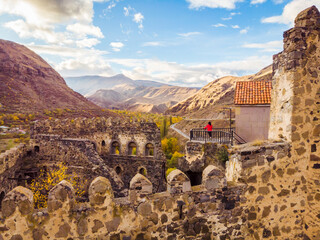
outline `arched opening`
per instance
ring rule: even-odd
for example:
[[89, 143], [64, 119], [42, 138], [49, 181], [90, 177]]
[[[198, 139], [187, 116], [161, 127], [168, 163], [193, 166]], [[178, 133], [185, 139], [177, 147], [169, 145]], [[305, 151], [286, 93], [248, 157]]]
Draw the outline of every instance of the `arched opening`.
[[3, 190], [0, 194], [0, 210], [2, 205], [2, 200], [4, 199], [5, 195], [4, 191]]
[[94, 150], [97, 150], [96, 145], [93, 141], [92, 143], [92, 147], [93, 145]]
[[104, 140], [102, 140], [101, 145], [102, 147], [106, 146], [106, 144]]
[[134, 142], [130, 142], [128, 145], [128, 155], [131, 155], [136, 156], [137, 154], [137, 147], [135, 143]]
[[38, 153], [40, 150], [39, 146], [34, 146], [34, 152]]
[[195, 186], [203, 184], [202, 183], [202, 172], [197, 172], [187, 171], [186, 174], [190, 180], [191, 186]]
[[111, 154], [118, 155], [120, 154], [120, 145], [117, 141], [113, 141], [115, 142], [112, 142], [111, 149]]
[[119, 176], [121, 174], [122, 170], [120, 166], [117, 166], [115, 169], [116, 172]]
[[145, 155], [148, 156], [154, 156], [154, 148], [153, 144], [149, 143], [148, 143], [145, 148]]
[[138, 171], [140, 174], [146, 176], [147, 174], [147, 172], [145, 168], [144, 167], [140, 167]]

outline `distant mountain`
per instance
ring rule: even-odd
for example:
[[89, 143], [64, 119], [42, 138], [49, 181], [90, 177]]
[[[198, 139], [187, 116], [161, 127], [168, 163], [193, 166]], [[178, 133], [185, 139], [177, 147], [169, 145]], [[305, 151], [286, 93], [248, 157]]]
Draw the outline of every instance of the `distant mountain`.
[[138, 86], [134, 87], [130, 84], [122, 84], [116, 86], [112, 89], [102, 89], [95, 92], [94, 94], [86, 96], [89, 100], [93, 102], [102, 107], [112, 109], [125, 109], [133, 111], [146, 112], [158, 113], [162, 113], [170, 107], [179, 102], [196, 93], [199, 89], [165, 85], [158, 87], [154, 87]]
[[170, 107], [196, 93], [199, 90], [196, 88], [192, 88], [173, 86], [153, 81], [143, 80], [133, 80], [121, 74], [111, 77], [89, 76], [66, 78], [66, 80], [69, 86], [82, 94], [94, 103], [104, 108], [113, 109], [124, 109], [134, 111], [158, 113], [162, 113]]
[[126, 86], [130, 86], [130, 88], [135, 87], [143, 86], [144, 87], [159, 87], [167, 84], [165, 84], [153, 81], [143, 80], [133, 80], [129, 78], [122, 74], [119, 74], [111, 77], [95, 76], [96, 75], [90, 76], [67, 77], [65, 79], [69, 87], [85, 96], [89, 94], [90, 95], [101, 89], [113, 89], [115, 86], [125, 84]]
[[24, 46], [10, 41], [0, 40], [0, 99], [1, 111], [6, 112], [19, 112], [23, 113], [43, 111], [45, 109], [55, 109], [59, 108], [63, 109], [84, 110], [95, 110], [101, 112], [101, 108], [89, 101], [81, 95], [68, 87], [62, 77], [46, 62], [42, 58], [32, 51]]
[[266, 80], [272, 80], [272, 66], [270, 65], [257, 73], [257, 74], [240, 77], [229, 76], [223, 77], [213, 81], [205, 86], [194, 95], [184, 100], [173, 106], [168, 110], [166, 112], [167, 114], [183, 116], [187, 116], [193, 118], [211, 118], [216, 116], [217, 110], [227, 106], [233, 106], [234, 95], [235, 87], [235, 83], [238, 81]]

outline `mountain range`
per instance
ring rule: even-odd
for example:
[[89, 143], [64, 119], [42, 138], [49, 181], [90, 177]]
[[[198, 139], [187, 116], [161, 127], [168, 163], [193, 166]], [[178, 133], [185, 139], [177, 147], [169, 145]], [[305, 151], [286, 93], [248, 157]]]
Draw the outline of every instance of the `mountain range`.
[[143, 80], [133, 80], [121, 74], [110, 77], [94, 76], [70, 77], [65, 78], [68, 85], [76, 91], [84, 95], [88, 99], [94, 103], [104, 108], [113, 109], [124, 109], [132, 111], [158, 113], [162, 113], [172, 106], [194, 94], [200, 89], [196, 88], [173, 86], [153, 81]]

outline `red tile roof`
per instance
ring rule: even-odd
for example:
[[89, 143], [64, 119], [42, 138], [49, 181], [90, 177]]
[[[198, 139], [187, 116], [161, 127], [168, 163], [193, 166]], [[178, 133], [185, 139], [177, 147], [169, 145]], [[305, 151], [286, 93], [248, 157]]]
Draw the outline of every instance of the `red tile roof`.
[[234, 103], [237, 105], [270, 105], [271, 101], [271, 91], [272, 85], [271, 81], [243, 81], [241, 82], [237, 82], [236, 85], [235, 96]]

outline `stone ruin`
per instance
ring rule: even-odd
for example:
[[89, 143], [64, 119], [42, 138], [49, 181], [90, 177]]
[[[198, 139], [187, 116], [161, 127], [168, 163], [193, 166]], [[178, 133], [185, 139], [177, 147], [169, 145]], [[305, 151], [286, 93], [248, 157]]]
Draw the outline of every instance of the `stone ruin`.
[[[233, 147], [231, 159], [227, 162], [225, 174], [218, 166], [208, 166], [203, 171], [201, 185], [192, 187], [188, 176], [179, 170], [172, 171], [168, 176], [167, 191], [155, 193], [154, 189], [155, 183], [149, 175], [145, 176], [139, 172], [126, 181], [129, 187], [128, 197], [118, 197], [113, 195], [114, 183], [102, 177], [94, 179], [89, 188], [89, 202], [76, 203], [72, 186], [64, 181], [50, 191], [48, 209], [35, 210], [32, 206], [32, 195], [29, 190], [20, 186], [8, 193], [2, 202], [2, 216], [0, 216], [0, 239], [118, 239], [219, 239], [234, 239], [238, 240], [251, 239], [320, 239], [320, 111], [320, 12], [313, 6], [300, 13], [295, 20], [295, 27], [284, 33], [284, 51], [274, 56], [273, 73], [273, 84], [269, 134], [270, 138], [267, 142], [253, 143]], [[91, 124], [82, 129], [68, 129], [69, 134], [56, 136], [43, 136], [43, 138], [54, 137], [68, 146], [86, 144], [86, 149], [79, 151], [86, 156], [96, 148], [97, 156], [103, 159], [103, 146], [110, 146], [111, 141], [105, 142], [103, 134], [91, 135]], [[51, 134], [52, 125], [46, 125], [34, 140], [34, 147], [39, 146], [39, 153], [45, 145], [41, 146], [42, 133]], [[200, 159], [204, 156], [200, 147], [189, 145]], [[100, 160], [93, 161], [95, 171], [99, 168]], [[188, 169], [198, 168], [189, 162]], [[77, 140], [64, 138], [68, 136], [75, 136]], [[82, 135], [86, 136], [86, 140], [77, 138]], [[9, 160], [3, 162], [7, 165], [11, 164]], [[54, 148], [48, 145], [47, 149]]]
[[85, 179], [84, 186], [84, 190], [88, 191], [88, 185], [95, 177], [103, 176], [109, 179], [111, 183], [116, 196], [127, 196], [131, 179], [138, 173], [142, 174], [148, 177], [152, 183], [154, 193], [166, 190], [165, 181], [166, 160], [162, 150], [160, 132], [155, 123], [140, 121], [131, 121], [116, 119], [92, 118], [94, 119], [80, 119], [48, 120], [35, 122], [31, 128], [31, 138], [29, 146], [22, 145], [17, 148], [0, 155], [0, 191], [2, 199], [5, 194], [18, 185], [24, 186], [26, 180], [29, 183], [40, 174], [40, 170], [49, 171], [61, 163], [67, 166], [68, 174], [76, 173], [78, 179]]

